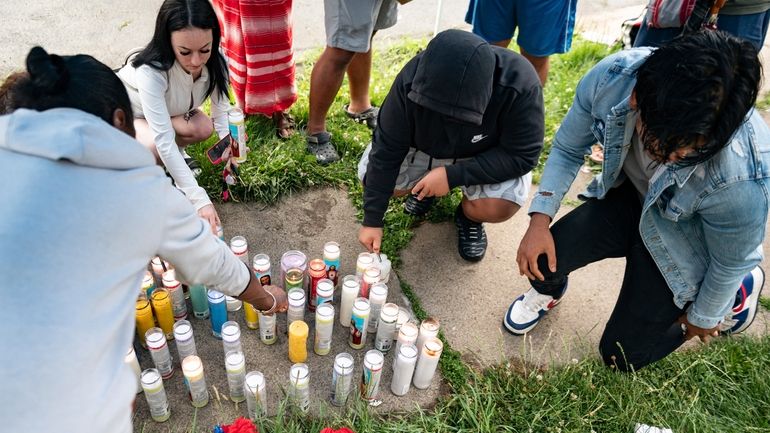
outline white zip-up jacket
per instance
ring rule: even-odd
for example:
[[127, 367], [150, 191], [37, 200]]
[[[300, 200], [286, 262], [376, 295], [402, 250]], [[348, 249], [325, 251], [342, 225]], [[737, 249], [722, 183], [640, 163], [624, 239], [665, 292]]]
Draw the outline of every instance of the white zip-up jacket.
[[[193, 81], [192, 76], [184, 70], [177, 61], [168, 71], [162, 71], [145, 65], [135, 68], [129, 63], [117, 73], [127, 89], [135, 116], [146, 119], [154, 135], [154, 139], [160, 158], [179, 189], [182, 190], [197, 210], [211, 203], [206, 191], [200, 187], [180, 152], [175, 140], [175, 132], [170, 118], [182, 115], [204, 103], [210, 79], [208, 69], [204, 66], [200, 77]], [[211, 95], [211, 112], [215, 130], [220, 138], [228, 134], [229, 130], [227, 115], [230, 105], [216, 87]]]
[[248, 284], [250, 272], [212, 232], [207, 222], [198, 217], [190, 203], [171, 183], [143, 145], [97, 117], [75, 109], [59, 108], [40, 112], [22, 109], [0, 118], [0, 318], [0, 424], [2, 431], [58, 432], [131, 432], [131, 406], [138, 382], [123, 359], [134, 338], [135, 303], [148, 262], [157, 254], [174, 264], [179, 279], [191, 284], [199, 283], [232, 296], [240, 295]]

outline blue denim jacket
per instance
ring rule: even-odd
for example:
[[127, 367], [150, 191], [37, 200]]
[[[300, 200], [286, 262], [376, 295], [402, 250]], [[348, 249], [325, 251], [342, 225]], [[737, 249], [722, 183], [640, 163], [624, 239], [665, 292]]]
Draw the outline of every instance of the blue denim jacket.
[[[757, 112], [752, 109], [746, 120], [733, 136], [729, 145], [708, 161], [690, 167], [662, 166], [653, 177], [644, 202], [639, 228], [641, 237], [673, 293], [675, 304], [681, 308], [692, 302], [688, 310], [688, 321], [699, 327], [712, 328], [720, 322], [731, 307], [743, 276], [760, 262], [768, 210], [770, 178], [770, 130]], [[617, 53], [601, 61], [579, 83], [573, 104], [556, 134], [540, 185], [528, 212], [546, 214], [553, 218], [593, 143], [600, 142], [604, 147], [604, 160], [601, 174], [594, 179], [583, 194], [587, 197], [603, 198], [608, 190], [625, 178], [622, 168], [634, 130], [636, 115], [629, 104], [637, 69], [651, 52], [650, 48], [638, 48]]]

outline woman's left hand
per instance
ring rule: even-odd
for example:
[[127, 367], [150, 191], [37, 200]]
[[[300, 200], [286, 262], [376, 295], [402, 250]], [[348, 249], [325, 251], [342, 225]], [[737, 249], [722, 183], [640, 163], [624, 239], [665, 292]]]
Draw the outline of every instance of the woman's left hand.
[[209, 222], [212, 232], [216, 237], [217, 233], [217, 227], [221, 225], [219, 217], [212, 203], [205, 206], [198, 210], [198, 215], [205, 220]]

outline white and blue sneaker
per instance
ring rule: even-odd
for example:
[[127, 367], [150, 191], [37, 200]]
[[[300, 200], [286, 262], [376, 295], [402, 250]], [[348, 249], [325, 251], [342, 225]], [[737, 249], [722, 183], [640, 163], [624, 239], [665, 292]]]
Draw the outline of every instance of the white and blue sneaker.
[[725, 334], [735, 334], [744, 331], [752, 322], [755, 318], [760, 297], [764, 282], [764, 272], [758, 265], [748, 274], [744, 278], [742, 283], [736, 294], [735, 301], [731, 311], [725, 318], [720, 327], [721, 332]]
[[[549, 311], [559, 304], [561, 297], [557, 299], [552, 296], [539, 293], [535, 288], [530, 288], [530, 290], [524, 294], [517, 297], [509, 307], [503, 322], [506, 329], [510, 332], [517, 335], [522, 335], [528, 332], [535, 327], [541, 318]], [[566, 284], [561, 295], [566, 291]]]

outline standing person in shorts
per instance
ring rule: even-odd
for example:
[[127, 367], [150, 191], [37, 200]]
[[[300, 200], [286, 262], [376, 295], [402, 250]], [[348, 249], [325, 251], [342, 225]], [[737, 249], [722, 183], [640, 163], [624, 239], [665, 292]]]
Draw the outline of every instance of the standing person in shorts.
[[575, 20], [576, 0], [470, 0], [469, 6], [465, 21], [472, 26], [472, 31], [491, 44], [506, 48], [509, 46], [515, 31], [518, 27], [517, 43], [523, 56], [533, 64], [543, 86], [547, 79], [549, 68], [549, 55], [568, 52], [571, 44]]
[[383, 220], [390, 196], [412, 194], [405, 203], [406, 212], [415, 216], [425, 215], [436, 197], [445, 196], [454, 187], [462, 187], [463, 200], [456, 210], [455, 221], [458, 231], [458, 249], [462, 258], [469, 261], [480, 261], [486, 252], [487, 240], [482, 222], [506, 222], [527, 199], [531, 180], [530, 170], [536, 165], [543, 145], [544, 123], [542, 88], [535, 70], [525, 58], [509, 50], [491, 45], [476, 35], [458, 30], [447, 30], [437, 35], [423, 51], [410, 60], [397, 76], [383, 104], [371, 144], [366, 149], [359, 164], [359, 177], [364, 185], [364, 217], [358, 240], [370, 251], [379, 252], [383, 234]]
[[356, 122], [365, 123], [371, 130], [376, 127], [378, 108], [372, 106], [369, 96], [369, 85], [372, 59], [371, 40], [376, 31], [394, 26], [397, 19], [397, 0], [324, 0], [325, 22], [327, 46], [312, 69], [309, 100], [309, 114], [306, 139], [308, 151], [315, 155], [319, 164], [325, 165], [339, 160], [339, 156], [331, 140], [331, 135], [326, 128], [326, 117], [347, 71], [350, 91], [350, 103], [345, 106], [346, 114]]

